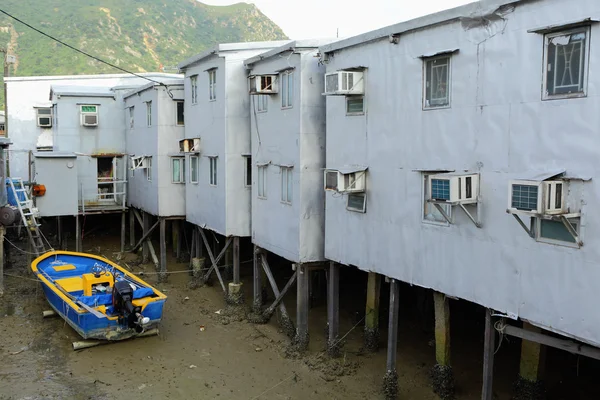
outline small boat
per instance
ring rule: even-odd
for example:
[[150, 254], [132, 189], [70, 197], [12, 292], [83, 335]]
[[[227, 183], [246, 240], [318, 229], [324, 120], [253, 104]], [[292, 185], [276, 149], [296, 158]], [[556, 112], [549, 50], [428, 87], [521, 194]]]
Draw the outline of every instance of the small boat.
[[164, 306], [167, 297], [149, 284], [112, 262], [102, 257], [84, 253], [61, 251], [49, 251], [33, 261], [31, 267], [41, 282], [46, 298], [53, 309], [84, 339], [94, 339], [114, 341], [126, 339], [136, 336], [156, 327], [161, 320]]

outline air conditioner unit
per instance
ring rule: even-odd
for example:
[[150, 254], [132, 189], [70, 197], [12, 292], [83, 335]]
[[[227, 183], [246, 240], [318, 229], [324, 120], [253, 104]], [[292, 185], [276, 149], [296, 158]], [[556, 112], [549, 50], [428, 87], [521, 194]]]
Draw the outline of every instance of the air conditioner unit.
[[364, 94], [364, 73], [361, 71], [338, 71], [336, 72], [325, 74], [325, 95], [360, 95]]
[[326, 170], [325, 173], [324, 180], [325, 190], [331, 190], [342, 193], [355, 193], [364, 192], [366, 189], [366, 171], [360, 171], [349, 173], [343, 173], [333, 170]]
[[199, 152], [200, 148], [200, 138], [193, 138], [189, 139], [184, 139], [179, 141], [179, 144], [180, 152], [186, 153], [191, 152]]
[[148, 157], [144, 156], [140, 156], [136, 157], [132, 157], [130, 160], [131, 164], [131, 168], [132, 170], [149, 168], [148, 167]]
[[515, 180], [510, 182], [509, 187], [509, 202], [508, 209], [513, 212], [554, 215], [566, 212], [566, 185], [564, 181], [541, 181]]
[[91, 127], [98, 126], [98, 117], [97, 106], [83, 105], [81, 107], [81, 124], [84, 126]]
[[278, 93], [278, 86], [277, 75], [256, 75], [250, 77], [250, 94], [274, 94]]
[[37, 111], [37, 126], [45, 128], [52, 127], [52, 110], [48, 108], [38, 108]]
[[439, 174], [430, 176], [428, 182], [428, 187], [429, 199], [439, 202], [443, 202], [459, 204], [470, 204], [477, 203], [479, 190], [479, 174]]

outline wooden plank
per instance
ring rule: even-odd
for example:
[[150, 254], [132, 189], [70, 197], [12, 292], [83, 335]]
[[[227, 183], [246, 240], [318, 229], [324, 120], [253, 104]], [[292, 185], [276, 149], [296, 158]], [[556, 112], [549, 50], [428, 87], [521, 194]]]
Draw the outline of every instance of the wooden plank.
[[230, 244], [233, 238], [228, 238], [225, 245], [216, 259], [215, 259], [211, 248], [208, 243], [204, 230], [200, 228], [199, 231], [200, 235], [201, 235], [208, 252], [208, 254], [212, 264], [210, 268], [204, 278], [205, 283], [210, 276], [210, 275], [214, 269], [224, 292], [227, 293], [227, 288], [226, 288], [218, 267], [217, 265], [218, 261], [222, 258]]
[[450, 324], [450, 311], [448, 298], [442, 293], [436, 292], [434, 290], [433, 295], [434, 299], [435, 331], [436, 360], [438, 365], [445, 366], [451, 366], [451, 347]]
[[581, 355], [598, 360], [600, 360], [600, 350], [591, 346], [580, 344], [570, 340], [560, 339], [541, 333], [526, 330], [510, 325], [506, 325], [499, 331], [505, 334], [545, 345], [566, 351], [573, 354]]
[[259, 257], [260, 248], [255, 245], [253, 253], [253, 306], [256, 312], [261, 309], [263, 303], [262, 294], [262, 274]]
[[495, 331], [493, 326], [492, 313], [491, 309], [486, 310], [485, 321], [484, 346], [483, 359], [483, 377], [482, 400], [493, 400], [493, 376], [494, 362], [495, 340]]
[[134, 252], [144, 243], [153, 232], [156, 228], [158, 225], [159, 227], [160, 220], [159, 220], [155, 222], [155, 223], [142, 237], [133, 247], [130, 251], [130, 252]]
[[389, 316], [387, 353], [387, 361], [386, 366], [388, 372], [392, 371], [396, 371], [397, 349], [398, 330], [399, 312], [399, 284], [395, 279], [391, 279], [390, 282]]
[[[261, 262], [264, 271], [270, 284], [275, 296], [279, 298], [280, 292], [278, 288], [277, 284], [273, 276], [265, 257], [264, 253], [259, 254], [259, 259]], [[280, 311], [283, 317], [284, 316], [286, 320], [290, 318], [284, 303], [280, 301], [279, 308]]]
[[273, 313], [276, 307], [280, 304], [284, 297], [295, 282], [297, 277], [297, 272], [295, 271], [288, 281], [287, 283], [282, 290], [277, 296], [274, 302], [265, 310], [265, 314], [269, 316]]

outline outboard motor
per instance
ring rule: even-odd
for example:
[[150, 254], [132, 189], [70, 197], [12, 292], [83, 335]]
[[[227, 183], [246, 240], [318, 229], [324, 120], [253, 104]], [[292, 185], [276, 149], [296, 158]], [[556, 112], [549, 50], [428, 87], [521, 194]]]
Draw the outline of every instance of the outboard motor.
[[127, 326], [134, 329], [139, 333], [143, 331], [145, 325], [149, 322], [149, 318], [141, 316], [141, 308], [137, 307], [132, 304], [133, 296], [133, 289], [127, 281], [115, 281], [113, 289], [113, 305], [115, 312], [121, 315], [120, 319], [126, 321]]

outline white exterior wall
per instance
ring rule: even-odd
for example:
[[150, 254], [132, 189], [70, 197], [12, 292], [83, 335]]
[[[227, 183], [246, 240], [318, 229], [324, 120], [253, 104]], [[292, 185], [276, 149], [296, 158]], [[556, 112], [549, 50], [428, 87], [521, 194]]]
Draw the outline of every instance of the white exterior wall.
[[[210, 229], [222, 235], [245, 237], [250, 236], [251, 188], [245, 187], [245, 159], [243, 155], [250, 153], [250, 135], [249, 102], [247, 75], [243, 64], [244, 60], [265, 50], [257, 50], [222, 52], [218, 55], [207, 57], [186, 68], [185, 73], [185, 94], [186, 138], [200, 138], [199, 180], [198, 184], [188, 183], [186, 189], [186, 220], [194, 224]], [[216, 68], [216, 101], [209, 100], [209, 85], [207, 69]], [[212, 186], [209, 181], [210, 161], [209, 156], [217, 156], [217, 186]], [[194, 75], [198, 75], [198, 104], [192, 104], [190, 77]]]
[[[253, 64], [251, 74], [272, 74], [287, 67], [294, 67], [292, 108], [282, 108], [281, 85], [279, 78], [279, 93], [268, 96], [267, 112], [251, 112], [252, 148], [252, 241], [258, 246], [294, 262], [324, 261], [324, 194], [322, 188], [322, 169], [325, 165], [325, 141], [323, 83], [324, 66], [319, 66], [315, 50], [306, 50], [298, 53], [283, 53]], [[293, 166], [292, 204], [282, 203], [281, 166]], [[266, 198], [259, 198], [257, 184], [258, 166], [269, 162], [266, 172]], [[252, 108], [257, 109], [258, 96], [252, 96]]]
[[[185, 183], [172, 183], [170, 156], [179, 152], [179, 141], [184, 135], [184, 126], [176, 126], [176, 101], [169, 97], [164, 87], [156, 86], [127, 97], [125, 101], [124, 119], [126, 127], [127, 152], [130, 156], [152, 156], [152, 180], [148, 181], [146, 169], [129, 170], [129, 183], [128, 204], [156, 216], [181, 216], [185, 214]], [[147, 101], [152, 101], [152, 126], [147, 125]], [[181, 98], [182, 87], [170, 86], [169, 90], [174, 94], [174, 98]], [[134, 127], [130, 129], [129, 110], [130, 106], [134, 106]]]
[[[105, 74], [99, 75], [28, 77], [10, 77], [5, 79], [7, 86], [8, 122], [9, 134], [12, 144], [10, 150], [10, 172], [13, 177], [29, 178], [28, 162], [30, 151], [36, 151], [37, 146], [52, 146], [52, 128], [38, 128], [35, 106], [48, 107], [52, 104], [49, 100], [50, 86], [55, 85], [67, 86], [102, 87], [108, 88], [122, 85], [139, 86], [149, 82], [144, 79], [130, 75], [120, 74]], [[154, 79], [176, 78], [180, 75], [157, 73], [145, 73], [141, 75]]]
[[[367, 165], [367, 213], [346, 211], [346, 198], [328, 193], [326, 197], [326, 232], [325, 255], [329, 259], [435, 290], [518, 316], [542, 327], [600, 346], [600, 316], [597, 312], [595, 299], [596, 283], [600, 281], [600, 189], [594, 180], [574, 183], [573, 188], [582, 191], [581, 236], [586, 245], [579, 249], [540, 243], [529, 237], [506, 210], [509, 180], [559, 167], [571, 174], [598, 176], [600, 85], [600, 25], [592, 25], [587, 98], [541, 101], [542, 63], [544, 36], [526, 30], [598, 16], [600, 4], [594, 0], [545, 1], [518, 3], [514, 11], [491, 21], [490, 26], [468, 29], [457, 21], [401, 34], [397, 46], [385, 39], [341, 50], [329, 55], [327, 72], [355, 66], [366, 66], [366, 114], [362, 116], [345, 116], [344, 97], [327, 97], [327, 166], [332, 169], [347, 164]], [[423, 206], [422, 175], [414, 169], [448, 169], [480, 172], [483, 206], [482, 229], [476, 228], [460, 210], [454, 208], [455, 224], [446, 227], [422, 223]], [[451, 87], [451, 108], [422, 111], [423, 62], [418, 56], [454, 48], [460, 49], [452, 58]]]

